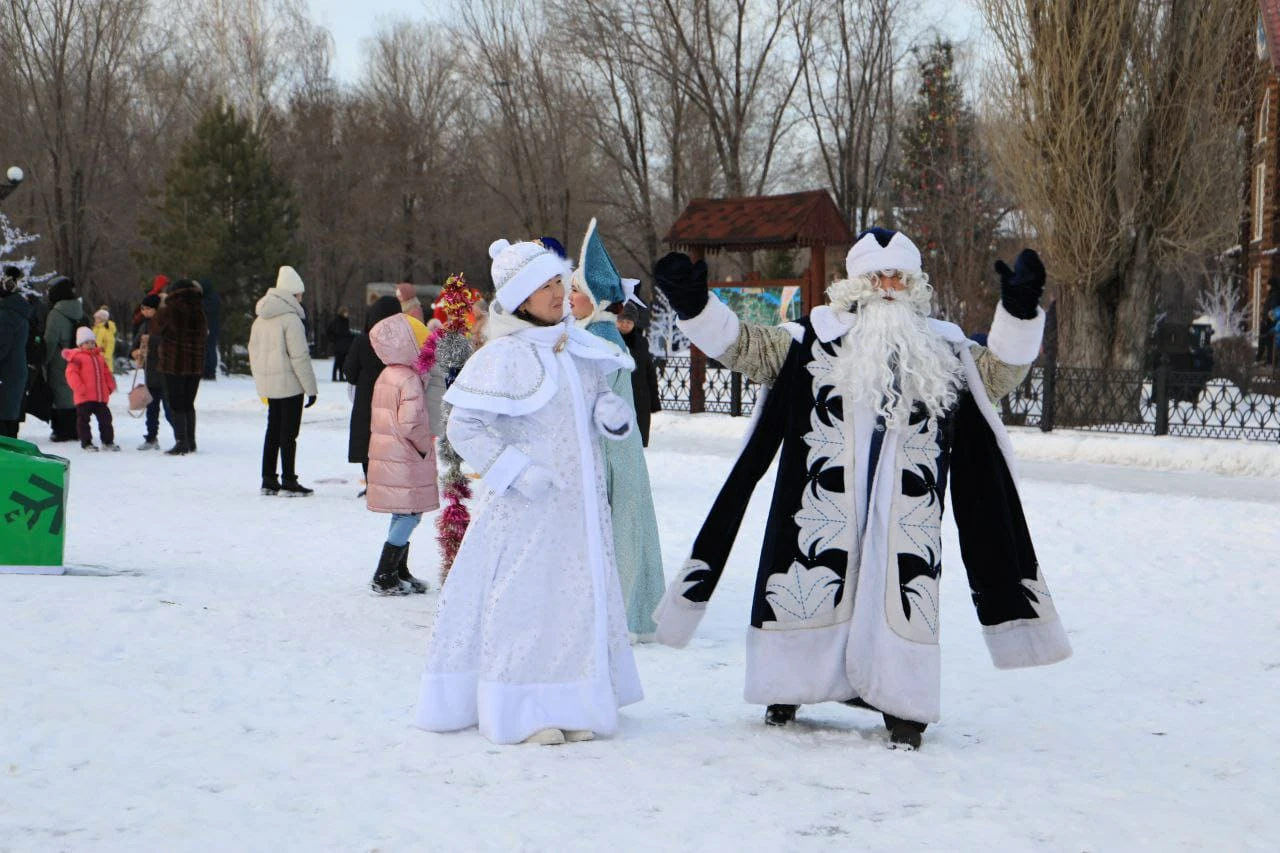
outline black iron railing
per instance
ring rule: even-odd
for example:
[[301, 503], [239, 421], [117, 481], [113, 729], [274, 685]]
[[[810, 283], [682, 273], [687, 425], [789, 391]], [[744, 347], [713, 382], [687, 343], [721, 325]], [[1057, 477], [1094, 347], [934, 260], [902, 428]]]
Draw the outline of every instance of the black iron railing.
[[[1064, 428], [1115, 433], [1280, 441], [1280, 375], [1251, 376], [1244, 389], [1232, 380], [1202, 372], [1178, 372], [1162, 366], [1153, 372], [1034, 366], [1022, 384], [999, 404], [1005, 424], [1033, 426], [1045, 431]], [[699, 411], [751, 415], [758, 388], [754, 383], [712, 361], [707, 361], [700, 396], [691, 389], [691, 377], [697, 370], [688, 355], [657, 359], [660, 397], [664, 409], [674, 411]]]

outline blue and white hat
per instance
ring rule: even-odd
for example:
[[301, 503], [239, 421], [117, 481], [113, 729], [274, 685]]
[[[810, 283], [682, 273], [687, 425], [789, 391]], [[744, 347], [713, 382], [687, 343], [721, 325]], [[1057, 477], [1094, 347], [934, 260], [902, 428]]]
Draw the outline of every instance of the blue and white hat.
[[903, 233], [876, 227], [861, 232], [846, 257], [846, 269], [849, 279], [883, 270], [899, 270], [905, 273], [920, 273], [922, 268], [920, 251]]
[[580, 253], [578, 273], [587, 286], [594, 303], [598, 306], [605, 306], [633, 302], [642, 308], [646, 307], [634, 294], [640, 280], [622, 278], [605, 247], [597, 229], [597, 220], [593, 217], [586, 232]]

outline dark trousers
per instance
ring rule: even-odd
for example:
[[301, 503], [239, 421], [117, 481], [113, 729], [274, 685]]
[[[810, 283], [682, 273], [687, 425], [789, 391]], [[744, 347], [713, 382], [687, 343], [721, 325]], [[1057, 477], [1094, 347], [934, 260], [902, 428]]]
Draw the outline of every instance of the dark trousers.
[[342, 352], [335, 352], [331, 381], [337, 382], [345, 379], [344, 369], [345, 359], [348, 353], [344, 351]]
[[148, 384], [148, 389], [152, 396], [152, 400], [147, 407], [145, 417], [146, 441], [154, 441], [158, 440], [159, 418], [162, 407], [166, 421], [173, 427], [174, 423], [165, 389], [162, 381], [152, 385]]
[[0, 420], [0, 436], [17, 439], [18, 434], [19, 424], [19, 420]]
[[70, 441], [77, 438], [77, 410], [73, 408], [56, 408], [52, 410], [50, 422], [52, 429], [52, 440], [57, 441]]
[[277, 461], [279, 457], [283, 480], [287, 482], [296, 480], [295, 460], [296, 456], [296, 442], [302, 418], [304, 399], [303, 395], [284, 398], [271, 398], [268, 402], [268, 420], [264, 442], [262, 462], [262, 477], [265, 482], [275, 480]]
[[201, 376], [183, 376], [171, 374], [164, 374], [165, 396], [167, 400], [177, 446], [189, 451], [195, 451], [196, 414], [194, 405], [201, 379]]
[[114, 444], [114, 434], [112, 416], [107, 404], [100, 402], [87, 402], [76, 405], [76, 421], [78, 437], [83, 447], [92, 444], [92, 437], [90, 421], [91, 416], [96, 417], [101, 440], [104, 445]]

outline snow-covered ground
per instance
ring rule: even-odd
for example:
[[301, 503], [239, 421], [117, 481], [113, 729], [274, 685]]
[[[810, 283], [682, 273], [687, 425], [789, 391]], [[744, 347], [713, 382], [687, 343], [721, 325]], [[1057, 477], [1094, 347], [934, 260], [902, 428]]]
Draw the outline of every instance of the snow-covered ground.
[[[647, 701], [627, 709], [617, 737], [561, 747], [494, 747], [474, 732], [432, 735], [409, 726], [436, 595], [379, 600], [365, 591], [387, 524], [355, 498], [358, 468], [346, 464], [346, 387], [322, 383], [320, 403], [305, 413], [298, 468], [317, 495], [303, 501], [257, 495], [263, 409], [247, 380], [233, 378], [201, 387], [199, 453], [182, 459], [135, 451], [142, 425], [114, 407], [123, 454], [84, 455], [75, 446], [51, 445], [41, 423], [24, 436], [73, 459], [67, 556], [77, 573], [61, 577], [0, 575], [0, 851], [825, 850], [935, 849], [952, 851], [1275, 850], [1280, 829], [1276, 702], [1280, 697], [1280, 446], [1018, 431], [1024, 500], [1042, 564], [1075, 647], [1073, 659], [1045, 670], [997, 671], [988, 663], [948, 519], [942, 722], [930, 728], [919, 753], [890, 752], [878, 716], [837, 705], [806, 707], [789, 730], [766, 729], [761, 708], [742, 703], [743, 638], [768, 488], [759, 488], [730, 568], [691, 647], [636, 649]], [[746, 422], [719, 416], [658, 415], [649, 457], [668, 570], [681, 562], [734, 456]], [[425, 522], [412, 549], [415, 574], [434, 579], [435, 553]]]

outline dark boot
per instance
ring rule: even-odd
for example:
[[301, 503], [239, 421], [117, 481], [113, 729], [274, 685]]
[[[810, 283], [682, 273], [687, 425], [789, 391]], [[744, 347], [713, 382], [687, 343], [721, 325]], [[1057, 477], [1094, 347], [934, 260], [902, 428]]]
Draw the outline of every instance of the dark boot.
[[401, 583], [399, 576], [400, 563], [407, 546], [395, 546], [389, 543], [384, 543], [380, 559], [376, 570], [370, 585], [371, 590], [375, 593], [381, 595], [405, 595], [410, 594], [411, 590], [407, 585]]
[[270, 478], [263, 477], [260, 494], [264, 496], [275, 496], [279, 494], [281, 487], [279, 482], [273, 474]]
[[187, 413], [187, 425], [186, 430], [188, 450], [191, 453], [196, 452], [196, 412], [193, 410]]
[[288, 497], [305, 497], [313, 494], [314, 490], [301, 485], [296, 478], [285, 478], [282, 483], [280, 492]]
[[429, 587], [427, 583], [411, 575], [408, 569], [407, 562], [410, 544], [406, 543], [401, 554], [398, 573], [398, 576], [400, 580], [409, 584], [413, 593], [423, 594], [427, 592]]
[[777, 704], [767, 706], [765, 718], [766, 724], [770, 726], [783, 727], [794, 721], [799, 705]]
[[885, 713], [884, 718], [885, 725], [890, 733], [890, 741], [888, 745], [890, 749], [903, 749], [909, 751], [918, 750], [921, 744], [923, 731], [927, 728], [927, 724], [904, 719]]
[[187, 442], [186, 413], [172, 412], [173, 426], [176, 440], [174, 447], [167, 451], [165, 451], [166, 455], [186, 455], [190, 450]]

